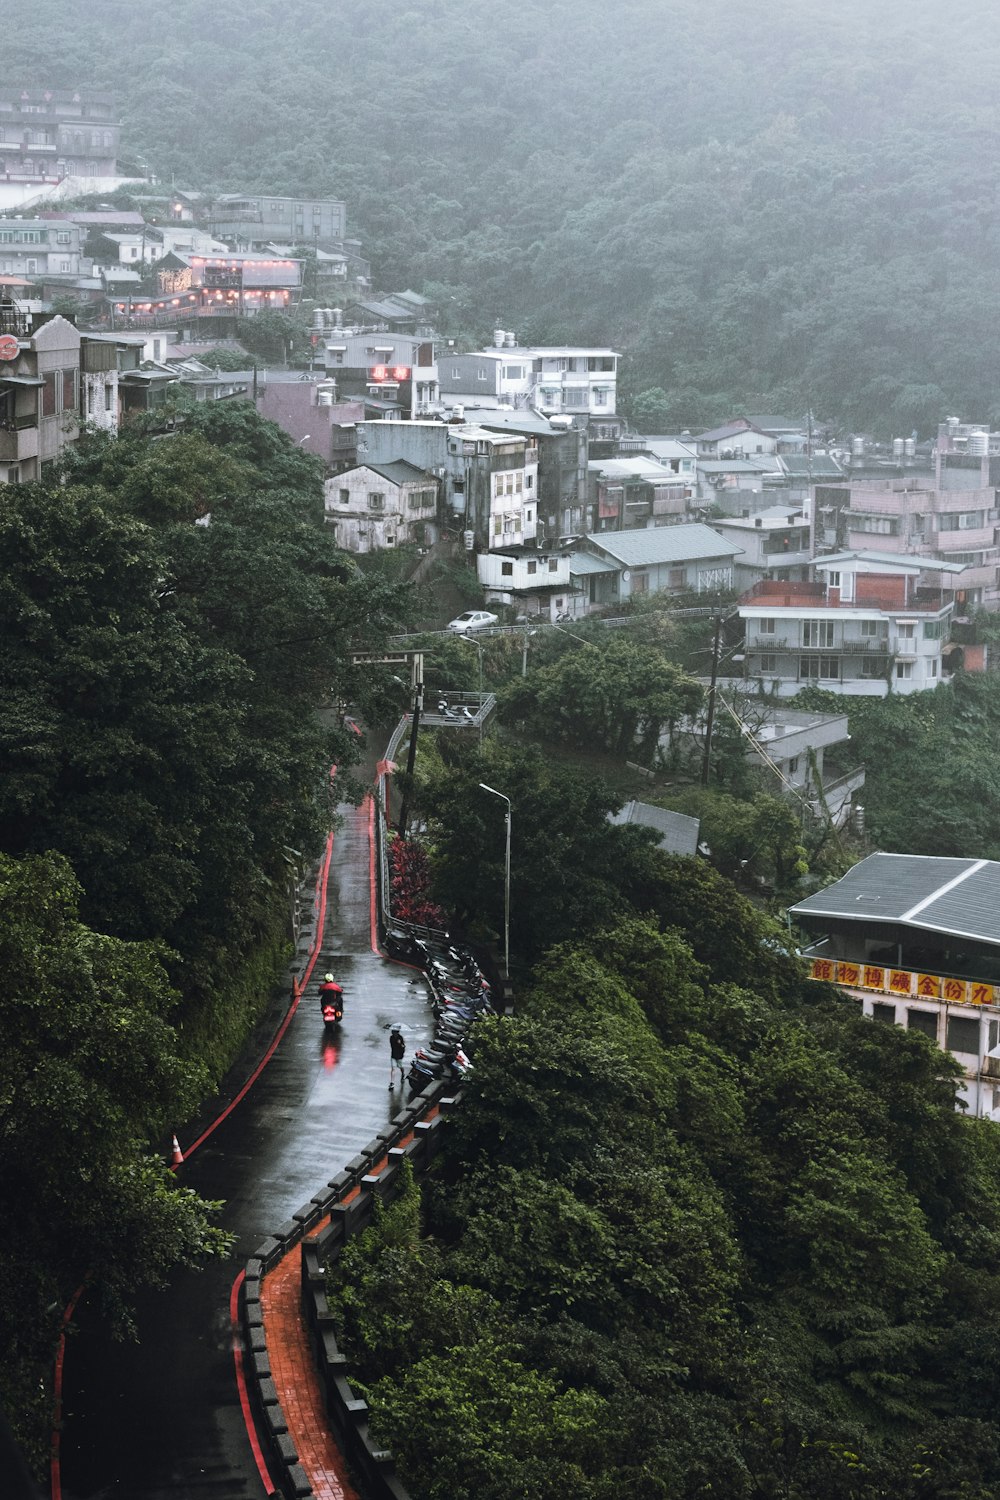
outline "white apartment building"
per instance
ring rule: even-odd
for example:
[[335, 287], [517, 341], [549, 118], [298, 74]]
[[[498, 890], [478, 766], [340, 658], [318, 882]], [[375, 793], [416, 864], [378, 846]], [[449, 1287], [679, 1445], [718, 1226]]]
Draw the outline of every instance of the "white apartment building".
[[611, 349], [577, 346], [517, 346], [513, 335], [497, 329], [494, 348], [470, 354], [443, 354], [440, 359], [441, 395], [493, 397], [512, 406], [537, 409], [548, 415], [564, 415], [585, 418], [611, 417], [616, 414], [617, 352]]
[[792, 696], [809, 684], [848, 695], [884, 697], [890, 692], [909, 693], [936, 687], [943, 678], [943, 655], [954, 605], [948, 596], [921, 584], [921, 574], [962, 573], [962, 566], [934, 559], [859, 552], [831, 555], [815, 561], [818, 582], [764, 579], [743, 596], [738, 611], [746, 626], [745, 675], [778, 696]]

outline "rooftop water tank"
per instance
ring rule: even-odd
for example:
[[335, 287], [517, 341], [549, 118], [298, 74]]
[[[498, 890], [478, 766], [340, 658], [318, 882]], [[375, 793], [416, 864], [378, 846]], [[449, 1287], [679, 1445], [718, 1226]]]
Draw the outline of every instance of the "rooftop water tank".
[[982, 430], [974, 430], [970, 434], [967, 452], [973, 456], [984, 457], [988, 455], [989, 447], [989, 432]]
[[892, 446], [893, 456], [897, 458], [902, 458], [904, 454], [904, 439], [900, 437], [893, 439]]
[[904, 446], [905, 456], [910, 458], [915, 457], [916, 443], [914, 438], [906, 438]]
[[494, 347], [499, 349], [504, 347], [506, 335], [503, 329], [498, 328], [494, 330]]

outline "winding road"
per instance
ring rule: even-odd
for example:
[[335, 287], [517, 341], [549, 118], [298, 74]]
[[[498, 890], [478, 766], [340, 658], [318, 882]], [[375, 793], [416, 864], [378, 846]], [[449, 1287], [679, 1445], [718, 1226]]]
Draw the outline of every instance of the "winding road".
[[[221, 1223], [237, 1237], [233, 1257], [196, 1273], [181, 1272], [166, 1289], [143, 1296], [137, 1312], [138, 1343], [112, 1341], [91, 1293], [77, 1312], [78, 1330], [66, 1343], [61, 1456], [52, 1492], [63, 1500], [260, 1500], [265, 1491], [251, 1452], [234, 1373], [229, 1293], [243, 1262], [263, 1239], [320, 1189], [398, 1110], [401, 1092], [388, 1093], [390, 1024], [399, 1022], [411, 1046], [431, 1032], [432, 1020], [424, 982], [417, 972], [382, 959], [374, 949], [371, 872], [371, 800], [360, 809], [343, 805], [325, 881], [318, 865], [316, 911], [323, 924], [319, 952], [304, 994], [269, 1062], [242, 1099], [211, 1128], [244, 1087], [288, 1011], [288, 996], [278, 997], [204, 1120], [190, 1127], [180, 1144], [192, 1154], [178, 1170], [179, 1179], [207, 1198], [226, 1200]], [[316, 982], [329, 967], [345, 991], [345, 1018], [336, 1045], [323, 1039]]]

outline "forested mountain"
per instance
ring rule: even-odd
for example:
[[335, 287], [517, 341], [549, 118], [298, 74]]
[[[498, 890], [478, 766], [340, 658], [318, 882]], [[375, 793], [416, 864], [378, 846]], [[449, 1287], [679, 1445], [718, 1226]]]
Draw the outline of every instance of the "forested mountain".
[[621, 0], [613, 6], [567, 0], [430, 0], [394, 11], [353, 0], [177, 0], [165, 9], [122, 0], [39, 0], [30, 9], [5, 1], [5, 79], [8, 84], [113, 87], [121, 100], [125, 150], [143, 155], [167, 184], [342, 196], [382, 288], [409, 283], [441, 295], [446, 332], [481, 337], [496, 322], [534, 340], [609, 340], [625, 349], [624, 397], [662, 388], [651, 407], [665, 427], [708, 424], [737, 406], [805, 411], [883, 432], [927, 432], [949, 410], [977, 419], [1000, 413], [992, 308], [998, 235], [996, 154], [1000, 44], [986, 0], [954, 9], [928, 0], [845, 0], [837, 7], [769, 0], [744, 10], [717, 0]]

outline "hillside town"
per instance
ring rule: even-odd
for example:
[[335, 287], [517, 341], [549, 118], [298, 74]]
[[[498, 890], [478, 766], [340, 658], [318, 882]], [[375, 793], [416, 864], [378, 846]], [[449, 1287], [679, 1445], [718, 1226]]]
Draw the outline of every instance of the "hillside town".
[[[811, 417], [742, 412], [706, 431], [635, 433], [618, 412], [619, 350], [592, 346], [525, 347], [513, 331], [497, 328], [490, 346], [466, 351], [434, 332], [439, 310], [414, 290], [375, 293], [360, 242], [349, 237], [345, 203], [229, 193], [212, 196], [121, 177], [113, 100], [100, 94], [0, 94], [2, 147], [0, 250], [0, 482], [35, 480], [88, 425], [112, 433], [138, 411], [177, 418], [177, 400], [248, 400], [325, 465], [325, 513], [339, 546], [352, 553], [458, 541], [476, 571], [486, 604], [550, 622], [628, 606], [643, 595], [738, 595], [747, 639], [742, 675], [781, 697], [812, 683], [849, 696], [917, 692], [944, 680], [956, 664], [980, 668], [984, 649], [961, 637], [961, 621], [999, 605], [996, 484], [1000, 483], [1000, 432], [948, 417], [932, 443], [901, 436], [887, 446], [848, 434], [838, 442]], [[240, 358], [248, 322], [275, 313], [295, 316], [304, 333], [282, 341], [281, 359]], [[98, 192], [128, 186], [133, 208], [63, 206], [65, 190], [94, 184]]]
[[[705, 306], [634, 270], [618, 303], [592, 303], [553, 236], [572, 300], [545, 315], [466, 271], [461, 250], [393, 206], [395, 239], [381, 238], [371, 157], [327, 119], [311, 170], [285, 157], [204, 169], [171, 115], [178, 152], [159, 179], [161, 144], [110, 91], [0, 85], [0, 471], [4, 548], [3, 841], [7, 1142], [0, 1193], [14, 1225], [0, 1323], [24, 1341], [0, 1384], [0, 1447], [19, 1461], [18, 1499], [93, 1494], [117, 1487], [143, 1500], [197, 1489], [395, 1500], [778, 1494], [987, 1500], [1000, 1482], [983, 1347], [1000, 1222], [1000, 716], [992, 644], [1000, 639], [1000, 414], [989, 385], [910, 385], [882, 409], [824, 391], [797, 344], [793, 375], [768, 383], [740, 349], [729, 384], [695, 368]], [[625, 128], [614, 150], [642, 180], [643, 208], [604, 243], [649, 232], [649, 260], [670, 260], [678, 208]], [[761, 192], [761, 178], [712, 146], [689, 204]], [[772, 249], [742, 278], [764, 304], [793, 298]], [[690, 340], [676, 361], [648, 358], [660, 330]], [[114, 1316], [139, 1339], [109, 1355], [103, 1337]], [[229, 62], [223, 6], [203, 26]], [[421, 191], [401, 142], [395, 166], [415, 201]], [[580, 238], [600, 222], [581, 190]], [[373, 47], [366, 16], [342, 36]]]

